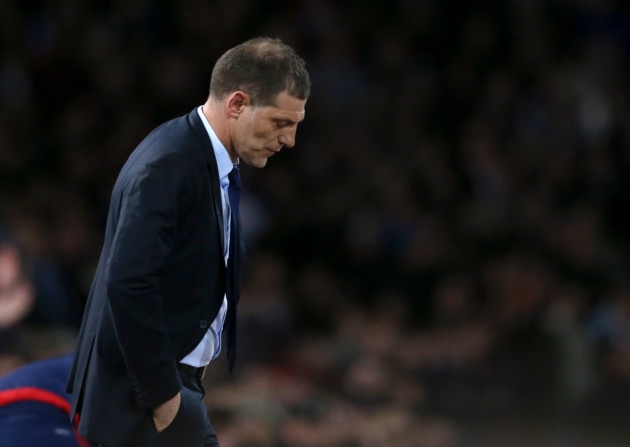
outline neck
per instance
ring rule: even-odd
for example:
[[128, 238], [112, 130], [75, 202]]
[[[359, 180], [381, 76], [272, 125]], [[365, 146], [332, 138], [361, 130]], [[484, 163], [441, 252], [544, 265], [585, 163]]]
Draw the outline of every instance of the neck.
[[221, 106], [221, 103], [208, 99], [202, 107], [202, 112], [212, 127], [222, 145], [225, 147], [233, 162], [236, 162], [238, 159], [232, 146], [230, 137], [229, 136], [229, 129], [227, 119]]

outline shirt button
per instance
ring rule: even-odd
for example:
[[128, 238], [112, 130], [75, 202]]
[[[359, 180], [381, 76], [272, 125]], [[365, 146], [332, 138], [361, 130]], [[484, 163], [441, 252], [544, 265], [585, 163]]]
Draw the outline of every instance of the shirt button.
[[209, 325], [208, 321], [204, 319], [199, 321], [199, 327], [203, 329], [207, 329]]

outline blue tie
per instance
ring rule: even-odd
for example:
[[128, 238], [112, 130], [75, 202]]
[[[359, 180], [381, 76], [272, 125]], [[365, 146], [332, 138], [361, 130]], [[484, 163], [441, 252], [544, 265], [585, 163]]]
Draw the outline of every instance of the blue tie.
[[240, 200], [241, 184], [238, 164], [235, 164], [232, 170], [228, 175], [229, 181], [228, 194], [230, 206], [231, 217], [229, 254], [227, 268], [227, 282], [226, 293], [228, 301], [228, 309], [226, 318], [227, 340], [228, 347], [227, 356], [230, 371], [233, 370], [236, 354], [236, 331], [237, 315], [236, 310], [240, 295], [240, 262], [241, 252], [239, 204]]

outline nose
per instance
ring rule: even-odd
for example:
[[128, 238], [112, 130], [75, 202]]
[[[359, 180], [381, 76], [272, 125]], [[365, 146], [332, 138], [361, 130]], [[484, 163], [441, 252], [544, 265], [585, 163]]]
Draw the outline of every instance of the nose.
[[279, 136], [279, 141], [281, 145], [285, 146], [290, 148], [294, 146], [295, 142], [295, 132], [290, 132], [292, 133], [285, 133]]

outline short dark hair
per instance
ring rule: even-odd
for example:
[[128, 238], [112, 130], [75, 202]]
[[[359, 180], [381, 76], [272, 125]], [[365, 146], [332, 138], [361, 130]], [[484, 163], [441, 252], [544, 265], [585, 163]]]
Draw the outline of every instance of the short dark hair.
[[252, 105], [261, 106], [274, 105], [275, 100], [279, 94], [285, 91], [291, 96], [300, 99], [307, 99], [310, 94], [310, 79], [303, 59], [296, 54], [294, 50], [279, 39], [266, 37], [256, 37], [227, 50], [217, 61], [212, 72], [210, 87], [210, 96], [219, 99], [223, 99], [232, 92], [241, 90], [249, 95]]

